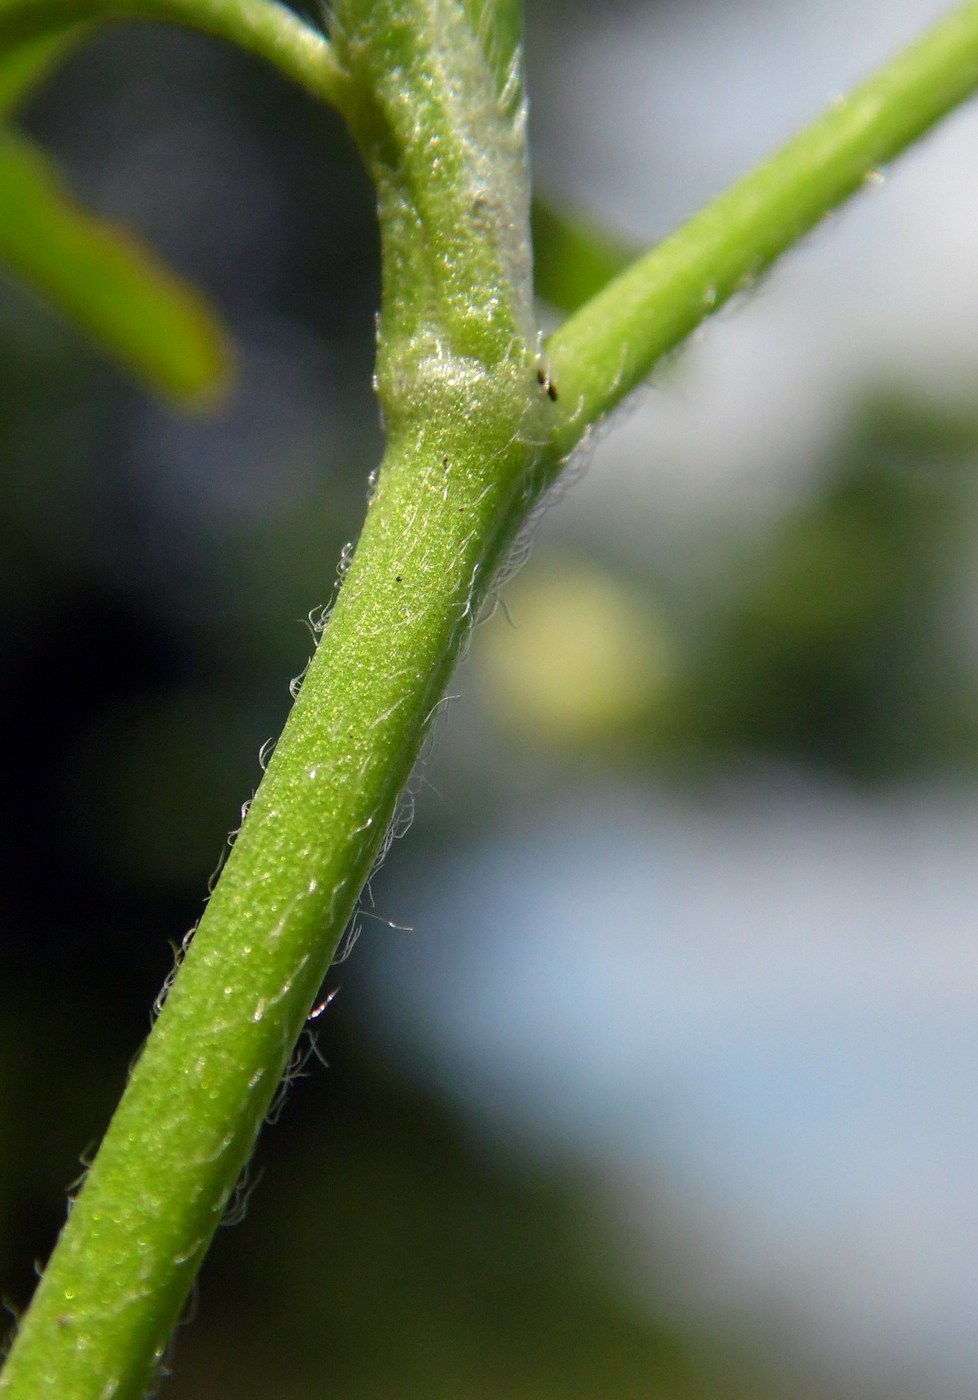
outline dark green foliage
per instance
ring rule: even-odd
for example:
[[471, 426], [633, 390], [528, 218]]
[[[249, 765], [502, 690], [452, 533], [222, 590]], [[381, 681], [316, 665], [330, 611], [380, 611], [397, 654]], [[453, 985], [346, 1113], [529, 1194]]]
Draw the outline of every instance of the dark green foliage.
[[963, 539], [974, 516], [974, 471], [978, 458], [978, 425], [886, 397], [869, 406], [809, 501], [791, 514], [718, 589], [718, 610], [706, 625], [676, 707], [677, 728], [705, 750], [755, 751], [868, 776], [896, 775], [946, 763], [957, 767], [978, 745], [975, 681], [963, 661], [958, 602]]

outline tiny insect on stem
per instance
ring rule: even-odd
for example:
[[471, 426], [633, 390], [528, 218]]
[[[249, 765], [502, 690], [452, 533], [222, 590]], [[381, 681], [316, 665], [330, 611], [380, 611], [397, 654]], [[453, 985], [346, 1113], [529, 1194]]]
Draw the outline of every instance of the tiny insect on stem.
[[540, 366], [537, 371], [537, 382], [545, 389], [550, 400], [555, 403], [558, 399], [558, 390], [556, 384], [551, 378], [548, 370], [544, 367]]

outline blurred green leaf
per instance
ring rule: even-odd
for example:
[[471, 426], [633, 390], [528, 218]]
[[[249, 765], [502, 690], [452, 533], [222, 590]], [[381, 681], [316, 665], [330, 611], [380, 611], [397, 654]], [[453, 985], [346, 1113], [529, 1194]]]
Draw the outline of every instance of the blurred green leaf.
[[835, 769], [851, 777], [876, 780], [941, 769], [961, 774], [978, 753], [974, 667], [957, 617], [967, 616], [960, 565], [975, 518], [975, 467], [978, 462], [978, 420], [895, 393], [868, 401], [824, 469], [819, 489], [776, 524], [766, 539], [753, 541], [749, 555], [717, 577], [714, 614], [701, 629], [698, 651], [672, 703], [676, 734], [702, 752], [761, 752], [780, 760]]
[[76, 24], [56, 34], [44, 35], [0, 54], [0, 116], [8, 116], [30, 93], [74, 48], [91, 26]]
[[556, 208], [536, 195], [531, 210], [536, 292], [539, 297], [567, 315], [574, 312], [616, 275], [630, 265], [642, 250], [613, 235], [589, 219]]
[[202, 294], [168, 270], [126, 230], [90, 214], [75, 204], [64, 188], [55, 165], [32, 143], [9, 129], [0, 134], [0, 259], [54, 306], [87, 332], [109, 355], [152, 390], [183, 405], [206, 405], [223, 396], [229, 384], [232, 358], [229, 338]]

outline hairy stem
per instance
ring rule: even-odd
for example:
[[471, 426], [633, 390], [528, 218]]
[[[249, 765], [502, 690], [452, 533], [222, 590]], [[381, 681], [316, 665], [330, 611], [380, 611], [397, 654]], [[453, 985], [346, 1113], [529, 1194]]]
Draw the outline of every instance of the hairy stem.
[[[378, 381], [388, 425], [388, 447], [356, 554], [268, 771], [36, 1293], [0, 1380], [3, 1400], [138, 1400], [153, 1373], [379, 850], [454, 660], [535, 486], [543, 417], [553, 408], [537, 381], [528, 256], [528, 204], [521, 122], [509, 107], [462, 0], [422, 0], [409, 24], [406, 0], [350, 1], [339, 8], [345, 59], [358, 87], [355, 132], [381, 190], [385, 268]], [[439, 170], [429, 171], [426, 151], [439, 150]]]
[[497, 439], [494, 452], [479, 424], [432, 422], [389, 450], [355, 559], [261, 787], [47, 1269], [0, 1380], [3, 1399], [139, 1400], [166, 1345], [193, 1280], [382, 842], [434, 707], [504, 541], [506, 521], [517, 517], [517, 496], [485, 468], [500, 459], [517, 473], [527, 454], [522, 444]]
[[[377, 378], [389, 430], [388, 449], [354, 561], [276, 753], [24, 1322], [0, 1382], [2, 1400], [138, 1400], [163, 1349], [374, 859], [456, 655], [506, 547], [539, 492], [542, 465], [552, 472], [583, 432], [719, 303], [970, 90], [978, 80], [978, 3], [964, 4], [922, 41], [588, 304], [549, 341], [551, 381], [537, 360], [529, 283], [526, 175], [517, 87], [475, 30], [488, 0], [336, 0], [335, 50], [320, 46], [318, 59], [342, 86], [342, 104], [379, 189], [385, 281]], [[227, 0], [154, 0], [139, 7], [141, 17], [176, 18], [241, 40], [241, 13], [268, 17], [278, 6]], [[0, 0], [0, 43], [5, 17], [37, 10], [70, 21], [123, 7], [38, 0]], [[280, 40], [263, 31], [255, 51], [281, 54]]]

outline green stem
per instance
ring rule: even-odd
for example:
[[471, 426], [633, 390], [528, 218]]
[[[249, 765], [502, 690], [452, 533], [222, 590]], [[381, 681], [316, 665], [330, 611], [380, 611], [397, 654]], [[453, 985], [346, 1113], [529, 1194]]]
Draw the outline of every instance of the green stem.
[[978, 88], [978, 2], [968, 0], [847, 97], [840, 97], [825, 114], [617, 278], [551, 335], [545, 347], [553, 380], [559, 388], [562, 419], [557, 436], [558, 455], [567, 455], [590, 425], [612, 409], [649, 374], [654, 365], [731, 296], [746, 287], [779, 256], [883, 166]]
[[197, 30], [230, 41], [267, 62], [323, 100], [343, 110], [349, 84], [327, 39], [275, 0], [0, 0], [0, 51], [79, 24], [109, 20], [124, 20], [165, 22]]
[[522, 137], [461, 0], [420, 0], [413, 23], [404, 23], [406, 0], [350, 0], [337, 9], [345, 60], [359, 87], [355, 130], [382, 192], [385, 266], [379, 381], [388, 427], [388, 447], [357, 551], [276, 752], [20, 1330], [0, 1381], [3, 1400], [137, 1400], [152, 1375], [378, 852], [457, 653], [533, 490], [541, 421], [553, 408], [537, 381], [529, 279], [527, 195]]
[[[539, 491], [541, 460], [556, 460], [708, 312], [972, 88], [978, 78], [978, 2], [969, 4], [574, 316], [548, 344], [557, 402], [536, 359], [529, 286], [526, 180], [520, 118], [471, 23], [482, 8], [462, 0], [337, 0], [333, 50], [321, 50], [325, 70], [344, 74], [343, 105], [377, 184], [382, 217], [384, 288], [378, 380], [389, 431], [389, 447], [356, 555], [277, 751], [26, 1317], [0, 1380], [2, 1400], [138, 1400], [164, 1346], [386, 831], [457, 653], [508, 543]], [[275, 6], [153, 0], [154, 17], [224, 17], [228, 37], [241, 38], [231, 12], [265, 13]], [[30, 0], [30, 9], [80, 16], [81, 6]]]
[[36, 1294], [0, 1380], [3, 1400], [139, 1400], [172, 1331], [196, 1271], [244, 1163], [382, 842], [423, 734], [504, 541], [517, 499], [496, 475], [500, 460], [512, 476], [526, 459], [523, 446], [470, 429], [459, 420], [431, 423], [388, 451], [356, 556], [268, 771]]

